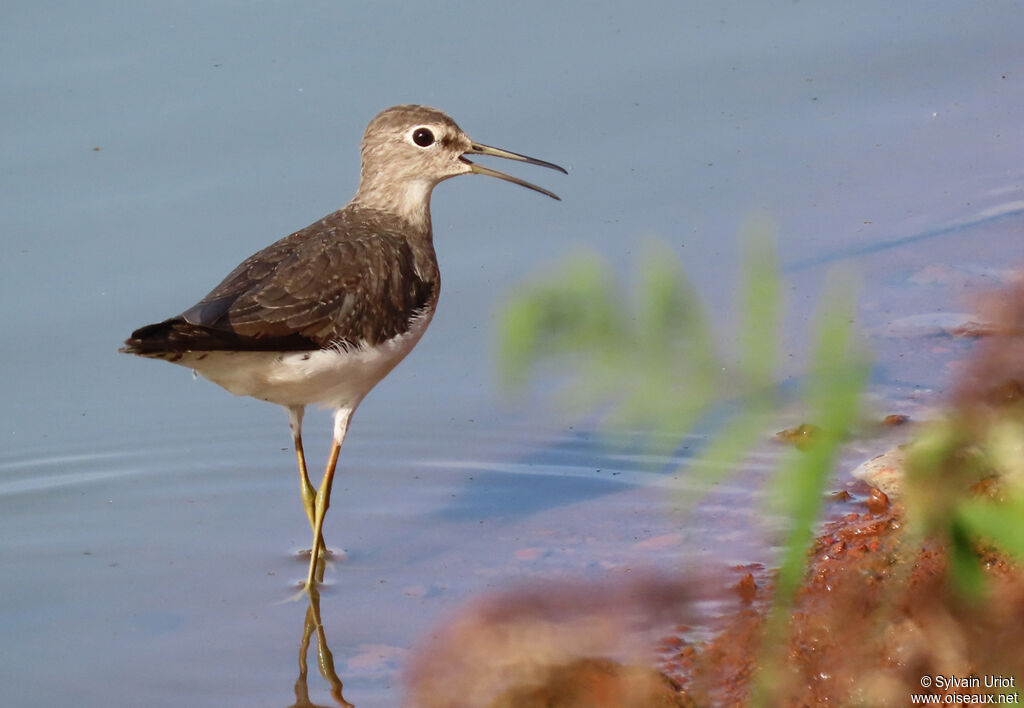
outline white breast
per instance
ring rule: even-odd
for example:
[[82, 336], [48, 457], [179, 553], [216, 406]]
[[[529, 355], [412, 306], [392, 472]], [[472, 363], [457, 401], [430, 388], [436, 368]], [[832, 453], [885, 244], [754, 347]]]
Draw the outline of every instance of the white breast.
[[413, 319], [407, 332], [372, 347], [364, 346], [347, 350], [334, 348], [305, 352], [230, 352], [226, 351], [190, 352], [175, 363], [188, 367], [234, 394], [248, 396], [286, 406], [314, 404], [333, 408], [357, 406], [364, 396], [407, 355], [421, 338], [432, 318], [432, 312], [426, 312]]

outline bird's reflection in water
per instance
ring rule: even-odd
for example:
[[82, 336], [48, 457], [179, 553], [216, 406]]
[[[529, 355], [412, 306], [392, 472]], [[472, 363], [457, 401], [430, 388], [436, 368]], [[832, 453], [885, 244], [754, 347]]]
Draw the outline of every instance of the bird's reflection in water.
[[288, 708], [332, 708], [334, 707], [313, 703], [309, 696], [309, 690], [307, 682], [308, 668], [307, 656], [311, 638], [315, 631], [317, 648], [316, 654], [319, 673], [329, 683], [331, 695], [337, 705], [346, 708], [355, 707], [342, 696], [343, 685], [335, 670], [333, 656], [328, 646], [321, 618], [319, 593], [314, 586], [308, 589], [309, 604], [305, 617], [302, 638], [299, 651], [299, 675], [294, 685], [296, 701]]

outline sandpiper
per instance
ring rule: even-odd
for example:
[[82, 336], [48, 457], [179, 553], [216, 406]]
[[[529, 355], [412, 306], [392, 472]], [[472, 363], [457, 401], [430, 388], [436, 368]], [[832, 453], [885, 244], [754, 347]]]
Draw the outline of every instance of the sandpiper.
[[[424, 106], [402, 105], [383, 110], [368, 125], [361, 144], [361, 177], [358, 191], [347, 206], [276, 242], [244, 260], [218, 286], [183, 314], [135, 330], [120, 351], [187, 366], [235, 395], [250, 396], [286, 407], [299, 470], [302, 501], [314, 534], [306, 586], [307, 590], [322, 582], [326, 549], [321, 533], [338, 456], [354, 411], [369, 391], [405, 357], [423, 335], [435, 311], [441, 279], [433, 245], [429, 206], [432, 189], [443, 180], [470, 172], [500, 178], [558, 199], [554, 192], [470, 161], [466, 155], [491, 155], [567, 172], [557, 165], [472, 141], [444, 112]], [[306, 404], [334, 408], [333, 440], [323, 479], [317, 490], [310, 484], [300, 434]]]

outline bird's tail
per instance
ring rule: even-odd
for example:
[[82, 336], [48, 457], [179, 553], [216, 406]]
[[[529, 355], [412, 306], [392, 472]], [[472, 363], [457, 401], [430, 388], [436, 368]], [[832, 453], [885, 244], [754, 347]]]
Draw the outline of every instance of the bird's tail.
[[148, 325], [135, 330], [118, 351], [151, 358], [166, 358], [170, 355], [192, 352], [223, 351], [309, 351], [319, 349], [318, 345], [306, 337], [296, 334], [284, 336], [244, 336], [232, 330], [193, 324], [179, 316], [162, 322]]
[[157, 357], [172, 352], [189, 351], [187, 330], [194, 327], [179, 318], [172, 318], [162, 322], [144, 326], [135, 330], [124, 343], [119, 352], [149, 357]]

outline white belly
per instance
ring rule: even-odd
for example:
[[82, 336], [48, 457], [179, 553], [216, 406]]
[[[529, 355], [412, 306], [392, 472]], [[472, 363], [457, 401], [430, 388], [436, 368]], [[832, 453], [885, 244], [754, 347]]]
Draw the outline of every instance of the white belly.
[[398, 364], [420, 340], [433, 315], [429, 312], [414, 319], [409, 331], [372, 348], [363, 346], [346, 351], [335, 348], [305, 352], [216, 351], [187, 353], [174, 363], [188, 367], [234, 394], [248, 396], [286, 406], [314, 404], [336, 408], [346, 407], [354, 409], [366, 394]]

